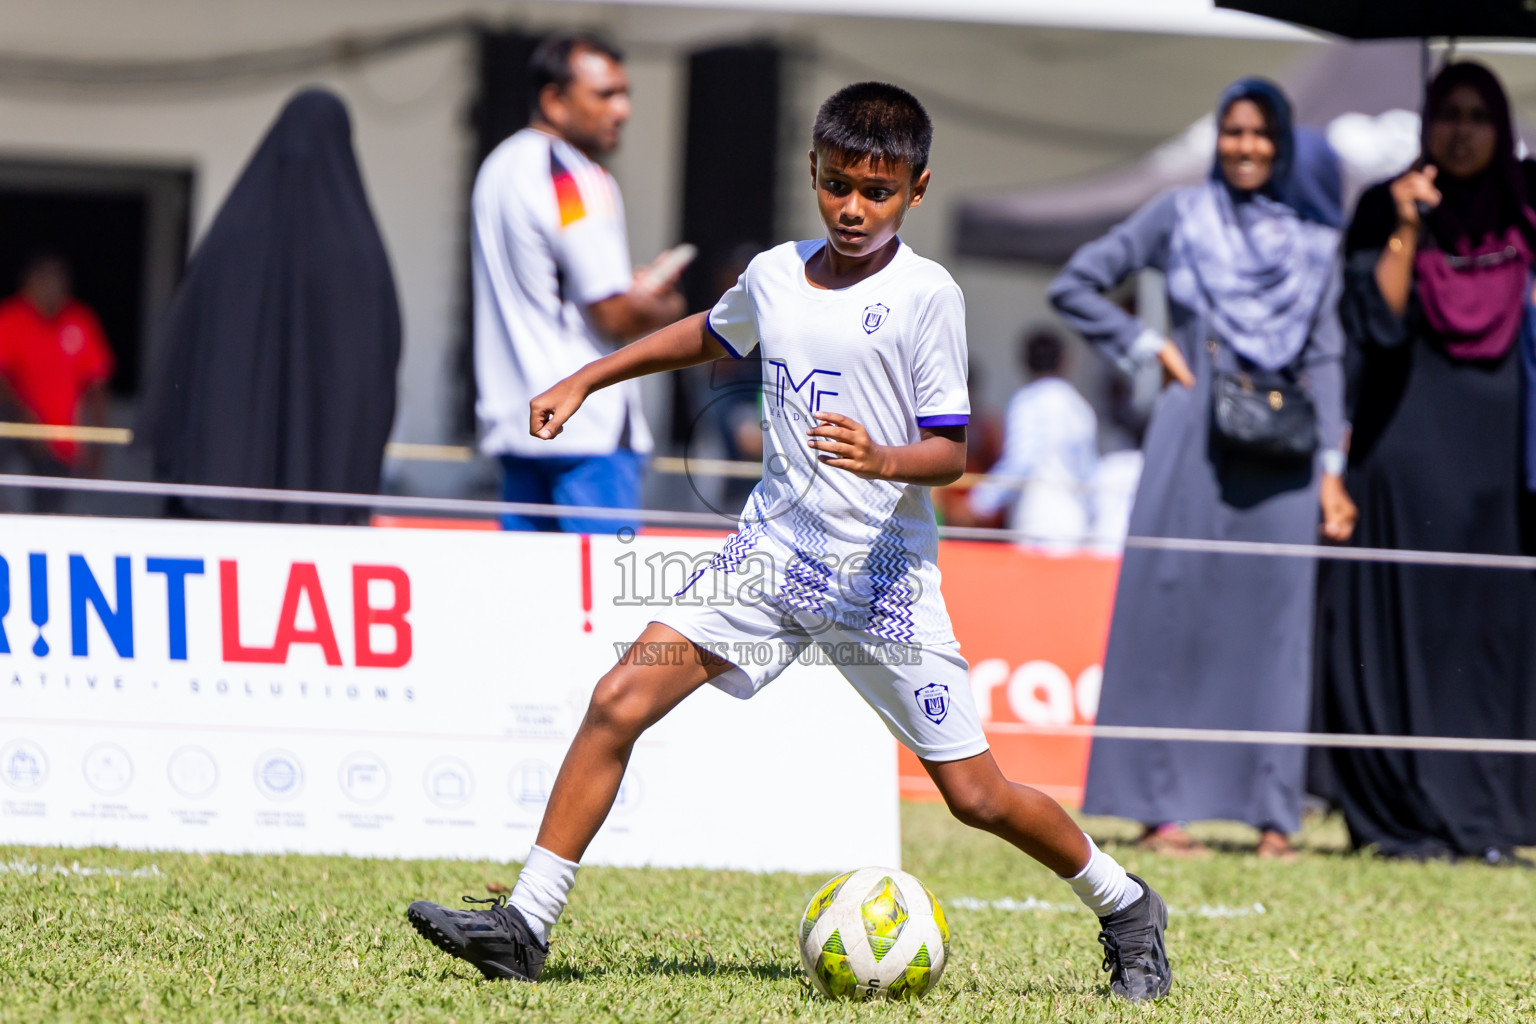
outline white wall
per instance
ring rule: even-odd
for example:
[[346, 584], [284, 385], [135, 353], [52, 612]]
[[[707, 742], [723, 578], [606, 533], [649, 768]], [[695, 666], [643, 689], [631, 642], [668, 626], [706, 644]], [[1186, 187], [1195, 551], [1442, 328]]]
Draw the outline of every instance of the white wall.
[[[639, 262], [678, 240], [686, 53], [697, 46], [771, 37], [792, 50], [782, 169], [781, 238], [820, 233], [804, 182], [803, 155], [816, 105], [837, 86], [878, 76], [911, 88], [928, 103], [936, 122], [933, 189], [904, 234], [914, 248], [947, 264], [967, 292], [973, 357], [991, 402], [1000, 405], [1019, 379], [1012, 352], [1020, 327], [1048, 314], [1042, 299], [1046, 272], [956, 259], [950, 244], [958, 203], [971, 194], [1069, 178], [1128, 161], [1205, 113], [1221, 86], [1243, 73], [1276, 74], [1312, 43], [766, 12], [724, 2], [709, 8], [558, 2], [398, 0], [139, 0], [53, 0], [48, 4], [6, 5], [6, 49], [13, 53], [113, 60], [199, 57], [301, 43], [469, 13], [529, 31], [580, 25], [602, 29], [628, 49], [637, 109], [623, 148], [610, 162], [626, 193], [633, 255]], [[368, 63], [303, 74], [185, 86], [42, 85], [0, 75], [0, 156], [186, 164], [195, 170], [194, 232], [203, 230], [287, 94], [318, 81], [340, 92], [353, 112], [357, 152], [399, 285], [406, 333], [396, 439], [439, 442], [451, 436], [454, 362], [462, 323], [463, 229], [473, 54], [466, 38], [457, 37]], [[1518, 106], [1536, 93], [1536, 59], [1508, 47], [1487, 57], [1507, 79]], [[648, 396], [654, 414], [665, 406], [666, 385], [658, 382]]]
[[[710, 8], [552, 2], [400, 0], [138, 0], [53, 0], [48, 4], [7, 4], [5, 50], [16, 53], [116, 60], [197, 57], [304, 42], [469, 13], [527, 31], [579, 25], [602, 29], [628, 49], [637, 107], [623, 148], [610, 162], [626, 193], [633, 255], [641, 261], [678, 240], [686, 53], [702, 45], [770, 38], [791, 49], [782, 171], [781, 238], [819, 234], [802, 167], [812, 118], [819, 101], [846, 82], [877, 76], [911, 88], [928, 104], [936, 122], [933, 189], [904, 234], [914, 248], [947, 264], [967, 292], [973, 357], [989, 401], [1000, 406], [1019, 379], [1012, 351], [1021, 326], [1045, 315], [1045, 272], [957, 259], [951, 246], [958, 203], [973, 194], [1071, 178], [1128, 161], [1205, 113], [1222, 86], [1242, 73], [1278, 74], [1312, 43], [752, 11], [730, 3]], [[473, 56], [466, 37], [457, 37], [368, 63], [311, 74], [176, 87], [45, 86], [0, 75], [0, 155], [184, 164], [196, 170], [195, 231], [204, 228], [286, 96], [316, 80], [340, 92], [353, 112], [357, 151], [400, 288], [406, 334], [396, 439], [432, 442], [451, 438], [454, 363], [462, 322], [463, 228]], [[1518, 51], [1487, 56], [1507, 79], [1518, 106], [1536, 93], [1536, 60]], [[648, 396], [655, 414], [665, 407], [666, 385], [659, 382]]]
[[[320, 83], [340, 92], [351, 109], [359, 161], [400, 289], [405, 340], [401, 372], [403, 402], [395, 436], [434, 439], [446, 431], [447, 391], [446, 365], [457, 324], [458, 284], [462, 257], [459, 227], [467, 140], [462, 127], [468, 95], [468, 46], [463, 40], [448, 40], [348, 71], [294, 77], [227, 88], [122, 89], [18, 87], [0, 82], [0, 158], [42, 157], [91, 162], [133, 161], [188, 166], [194, 170], [193, 232], [200, 236], [288, 95], [305, 84]], [[166, 5], [136, 5], [136, 15], [164, 14], [168, 23], [175, 21]]]
[[[287, 96], [303, 86], [319, 83], [340, 93], [352, 112], [356, 152], [399, 288], [404, 330], [396, 440], [449, 441], [454, 423], [455, 367], [462, 326], [465, 196], [472, 142], [468, 125], [474, 65], [471, 41], [463, 35], [361, 64], [306, 73], [207, 83], [147, 86], [42, 84], [0, 78], [0, 159], [43, 158], [96, 163], [131, 162], [185, 166], [194, 170], [193, 236], [201, 236]], [[421, 0], [331, 0], [323, 4], [286, 0], [244, 0], [214, 5], [187, 0], [153, 0], [129, 5], [103, 0], [64, 0], [6, 10], [8, 51], [81, 60], [173, 60], [282, 46], [441, 18], [463, 7]], [[630, 62], [637, 103], [628, 146], [613, 163], [627, 190], [634, 255], [640, 261], [675, 241], [678, 201], [682, 75], [670, 51], [660, 56], [640, 54]], [[576, 5], [550, 5], [539, 25], [586, 22], [603, 10]], [[481, 3], [482, 13], [525, 23], [531, 8]], [[667, 396], [664, 383], [650, 389], [658, 412]]]

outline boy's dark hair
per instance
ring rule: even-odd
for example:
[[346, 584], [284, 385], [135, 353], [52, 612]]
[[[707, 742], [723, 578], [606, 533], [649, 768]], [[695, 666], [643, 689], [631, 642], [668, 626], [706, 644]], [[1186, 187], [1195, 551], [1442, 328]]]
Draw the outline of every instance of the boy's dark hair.
[[1063, 341], [1058, 333], [1047, 327], [1035, 327], [1026, 332], [1021, 347], [1021, 352], [1026, 369], [1033, 374], [1057, 374], [1061, 369], [1065, 348]]
[[844, 87], [825, 101], [818, 112], [813, 129], [813, 144], [817, 151], [833, 153], [846, 159], [869, 158], [873, 165], [907, 163], [915, 180], [927, 166], [933, 131], [932, 122], [920, 102], [910, 93], [896, 86], [879, 82], [862, 82]]
[[595, 34], [582, 32], [558, 34], [546, 38], [535, 49], [529, 59], [528, 69], [531, 92], [530, 99], [534, 112], [538, 111], [539, 97], [545, 86], [552, 85], [563, 91], [575, 79], [571, 64], [573, 54], [579, 50], [594, 52], [617, 63], [623, 63], [624, 55], [618, 48]]

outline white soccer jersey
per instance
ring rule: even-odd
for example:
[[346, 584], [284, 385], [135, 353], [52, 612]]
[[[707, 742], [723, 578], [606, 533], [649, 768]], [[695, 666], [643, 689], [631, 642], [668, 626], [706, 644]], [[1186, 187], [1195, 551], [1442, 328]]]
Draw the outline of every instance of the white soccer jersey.
[[758, 256], [709, 314], [709, 330], [738, 358], [758, 348], [763, 362], [764, 472], [743, 513], [738, 531], [716, 557], [712, 569], [731, 574], [756, 552], [769, 555], [776, 573], [770, 600], [888, 640], [922, 644], [952, 643], [952, 628], [939, 590], [936, 525], [927, 487], [865, 478], [822, 464], [807, 435], [815, 411], [834, 411], [859, 422], [877, 445], [905, 445], [920, 441], [920, 427], [964, 425], [969, 417], [963, 295], [943, 267], [902, 245], [886, 268], [858, 284], [838, 290], [815, 289], [806, 279], [804, 264], [826, 241], [786, 243]]
[[528, 456], [598, 455], [613, 452], [627, 431], [629, 448], [648, 453], [653, 441], [642, 415], [638, 381], [630, 381], [593, 395], [557, 438], [548, 442], [529, 435], [529, 400], [611, 349], [586, 319], [586, 306], [629, 290], [633, 277], [620, 192], [608, 172], [565, 141], [535, 129], [523, 129], [499, 145], [480, 167], [473, 192], [472, 266], [474, 297], [474, 342], [478, 394], [476, 411], [483, 428], [482, 450], [488, 454], [510, 453]]

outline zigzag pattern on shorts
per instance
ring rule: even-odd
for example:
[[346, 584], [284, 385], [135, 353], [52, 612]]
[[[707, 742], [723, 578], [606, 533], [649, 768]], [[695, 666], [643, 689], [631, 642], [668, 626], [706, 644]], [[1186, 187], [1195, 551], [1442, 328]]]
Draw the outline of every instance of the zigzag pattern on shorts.
[[866, 628], [871, 635], [898, 642], [914, 642], [913, 604], [918, 593], [913, 580], [917, 569], [916, 560], [908, 547], [901, 521], [901, 510], [899, 502], [897, 507], [880, 526], [880, 531], [872, 545], [865, 565], [869, 581], [869, 619]]
[[821, 613], [826, 609], [828, 593], [833, 572], [827, 565], [813, 554], [797, 549], [784, 570], [784, 581], [779, 590], [779, 598], [788, 606], [806, 611]]
[[[759, 498], [755, 490], [751, 496], [749, 508], [754, 517], [749, 520], [732, 535], [712, 559], [709, 568], [714, 571], [729, 573], [736, 571], [747, 554], [751, 552], [764, 532], [764, 523], [761, 513]], [[742, 518], [746, 519], [745, 511]]]
[[825, 613], [834, 572], [826, 563], [827, 539], [820, 523], [821, 509], [814, 497], [815, 487], [803, 494], [800, 504], [791, 509], [787, 516], [793, 540], [793, 554], [784, 569], [784, 579], [777, 594], [782, 604], [805, 611]]

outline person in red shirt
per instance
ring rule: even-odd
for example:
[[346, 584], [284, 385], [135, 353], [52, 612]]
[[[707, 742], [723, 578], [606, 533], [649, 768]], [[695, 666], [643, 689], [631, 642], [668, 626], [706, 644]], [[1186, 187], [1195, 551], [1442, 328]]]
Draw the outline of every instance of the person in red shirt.
[[[60, 256], [47, 254], [34, 257], [24, 268], [18, 293], [0, 304], [0, 407], [4, 417], [52, 425], [101, 425], [105, 418], [105, 385], [114, 370], [114, 359], [96, 315], [85, 305], [72, 297], [70, 268]], [[94, 475], [99, 453], [94, 446], [65, 441], [25, 444], [28, 467], [34, 473], [54, 475]], [[43, 501], [45, 492], [37, 492], [38, 510], [58, 503]]]

